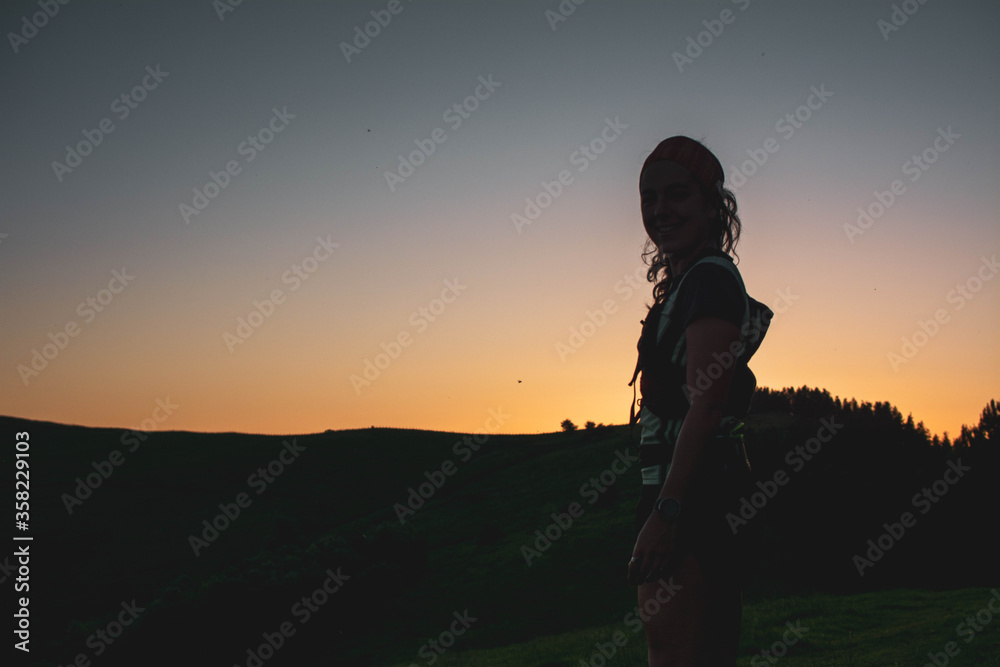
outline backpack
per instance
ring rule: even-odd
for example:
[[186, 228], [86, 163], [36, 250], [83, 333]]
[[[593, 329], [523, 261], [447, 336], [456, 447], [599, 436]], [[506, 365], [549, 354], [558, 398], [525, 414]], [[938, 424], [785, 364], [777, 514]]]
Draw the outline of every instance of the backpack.
[[[671, 313], [684, 281], [694, 267], [703, 263], [713, 264], [727, 268], [737, 280], [746, 299], [743, 322], [740, 330], [743, 347], [739, 357], [741, 363], [746, 364], [758, 349], [768, 329], [773, 313], [767, 306], [749, 296], [739, 271], [731, 260], [713, 255], [698, 259], [682, 276], [677, 286], [665, 301], [652, 307], [646, 319], [642, 321], [643, 333], [637, 346], [639, 351], [637, 362], [629, 386], [633, 386], [633, 400], [630, 411], [629, 432], [632, 441], [632, 431], [637, 421], [635, 393], [636, 389], [635, 382], [641, 370], [644, 359], [642, 354], [644, 337], [650, 335], [646, 328], [651, 327], [654, 331], [658, 329], [660, 317], [664, 311]], [[731, 387], [730, 394], [743, 388], [746, 398], [739, 406], [738, 412], [745, 415], [749, 408], [749, 402], [756, 384], [750, 372], [751, 386], [741, 388]], [[719, 426], [724, 428], [723, 435], [729, 435], [743, 425], [739, 420], [727, 419]], [[663, 330], [663, 337], [669, 340], [671, 337], [665, 335], [671, 326], [670, 322]], [[662, 338], [658, 338], [655, 344], [659, 345]]]

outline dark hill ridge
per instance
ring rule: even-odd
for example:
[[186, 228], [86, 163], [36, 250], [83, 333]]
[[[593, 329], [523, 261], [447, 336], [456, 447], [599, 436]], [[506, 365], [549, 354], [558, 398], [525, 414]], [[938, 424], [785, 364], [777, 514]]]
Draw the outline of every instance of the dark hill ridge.
[[[267, 664], [300, 664], [367, 664], [418, 659], [417, 648], [465, 609], [478, 620], [461, 640], [464, 648], [493, 646], [616, 620], [635, 603], [623, 577], [639, 484], [638, 466], [628, 467], [611, 486], [593, 485], [631, 446], [625, 426], [534, 435], [494, 435], [473, 452], [457, 446], [464, 434], [397, 429], [359, 429], [292, 436], [150, 432], [145, 440], [128, 439], [126, 430], [72, 426], [2, 417], [0, 433], [12, 443], [16, 431], [31, 433], [31, 591], [33, 652], [46, 664], [69, 664], [79, 652], [102, 664], [174, 664], [200, 641], [199, 663], [246, 664], [246, 650], [287, 621], [297, 630]], [[753, 597], [777, 591], [861, 591], [900, 586], [935, 588], [996, 584], [991, 529], [980, 517], [996, 515], [997, 448], [989, 437], [990, 405], [980, 425], [966, 430], [959, 448], [941, 447], [892, 407], [831, 399], [825, 391], [806, 389], [759, 392], [746, 428], [757, 479], [766, 484], [781, 469], [789, 478], [751, 521], [768, 539]], [[584, 513], [528, 566], [521, 550], [575, 501]], [[916, 522], [860, 576], [854, 559], [909, 510]], [[90, 634], [108, 625], [131, 600], [145, 611], [99, 658]], [[922, 513], [912, 500], [924, 487], [931, 488], [958, 459], [969, 470]], [[293, 606], [340, 572], [343, 585], [303, 623]], [[824, 421], [843, 426], [808, 459], [794, 451], [818, 433]], [[88, 475], [96, 487], [79, 503], [66, 499], [85, 494]], [[203, 522], [218, 526], [214, 539]]]

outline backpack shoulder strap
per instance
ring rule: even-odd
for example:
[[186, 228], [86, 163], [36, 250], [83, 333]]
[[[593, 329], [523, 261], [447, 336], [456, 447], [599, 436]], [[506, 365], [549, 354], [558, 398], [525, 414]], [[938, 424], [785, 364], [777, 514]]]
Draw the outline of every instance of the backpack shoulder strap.
[[[672, 309], [677, 296], [685, 280], [695, 266], [702, 264], [713, 264], [726, 268], [736, 279], [744, 296], [745, 307], [744, 311], [743, 324], [746, 325], [750, 318], [750, 304], [749, 297], [746, 291], [745, 285], [737, 268], [731, 260], [721, 257], [711, 255], [700, 259], [687, 270], [681, 277], [680, 281], [677, 286], [672, 292], [665, 305], [664, 312], [668, 313], [667, 317], [672, 316]], [[667, 322], [665, 326], [659, 330], [657, 340], [659, 341], [669, 325]]]

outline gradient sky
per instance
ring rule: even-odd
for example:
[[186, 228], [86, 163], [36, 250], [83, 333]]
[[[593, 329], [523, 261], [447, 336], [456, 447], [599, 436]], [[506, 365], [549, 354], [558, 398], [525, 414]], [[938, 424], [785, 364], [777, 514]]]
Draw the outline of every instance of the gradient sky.
[[[40, 6], [21, 0], [4, 3], [2, 178], [0, 217], [0, 414], [95, 426], [295, 434], [372, 425], [470, 432], [488, 430], [492, 410], [503, 414], [502, 433], [557, 431], [562, 420], [627, 423], [636, 343], [652, 290], [644, 274], [637, 180], [642, 160], [662, 138], [681, 133], [704, 141], [724, 164], [744, 225], [739, 265], [751, 295], [779, 312], [751, 367], [762, 387], [813, 386], [859, 400], [891, 402], [938, 434], [976, 423], [987, 400], [1000, 397], [1000, 280], [987, 260], [1000, 256], [1000, 135], [998, 82], [1000, 7], [996, 2], [911, 2], [891, 32], [893, 2], [586, 2], [555, 24], [560, 2], [408, 2], [332, 2], [243, 2], [220, 16], [213, 2], [69, 2], [35, 32], [23, 25]], [[179, 209], [231, 162], [239, 171], [189, 223]], [[402, 183], [387, 184], [386, 174], [438, 129], [443, 140]], [[70, 173], [52, 167], [107, 118], [114, 127]], [[225, 340], [276, 289], [284, 298], [243, 343]], [[512, 222], [564, 170], [567, 184], [528, 226]], [[349, 62], [341, 47], [373, 20], [372, 11], [392, 19]], [[251, 160], [245, 141], [271, 123], [275, 109], [294, 115]], [[351, 383], [400, 335], [406, 343], [367, 386]], [[167, 73], [132, 109], [115, 100], [150, 79], [146, 67]], [[887, 202], [896, 179], [894, 201], [859, 234], [849, 233], [859, 209]], [[559, 347], [590, 320], [578, 349], [560, 356]], [[52, 357], [41, 371], [24, 379], [35, 352]], [[337, 248], [311, 261], [320, 237]], [[477, 92], [461, 122], [452, 108]], [[122, 270], [133, 277], [124, 287], [110, 280]], [[449, 280], [460, 287], [439, 302]], [[911, 161], [927, 152], [924, 172]], [[314, 271], [293, 279], [295, 265]]]

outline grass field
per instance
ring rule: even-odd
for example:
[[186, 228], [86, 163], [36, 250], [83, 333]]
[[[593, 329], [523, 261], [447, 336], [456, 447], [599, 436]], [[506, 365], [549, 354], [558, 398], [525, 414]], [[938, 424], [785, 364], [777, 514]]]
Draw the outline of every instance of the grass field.
[[[641, 485], [626, 427], [616, 426], [589, 432], [491, 436], [476, 449], [458, 446], [463, 434], [393, 429], [369, 429], [289, 436], [161, 432], [136, 442], [121, 430], [84, 428], [0, 418], [5, 431], [31, 431], [33, 552], [31, 589], [36, 648], [31, 665], [66, 665], [85, 654], [100, 666], [182, 664], [197, 645], [197, 663], [256, 667], [246, 653], [284, 621], [297, 622], [296, 632], [263, 667], [513, 665], [645, 665], [644, 636], [626, 617], [634, 606], [634, 591], [625, 584], [625, 566], [634, 541], [634, 511]], [[958, 652], [947, 665], [1000, 665], [1000, 622], [988, 608], [990, 587], [938, 591], [902, 589], [855, 594], [824, 581], [832, 576], [810, 560], [803, 568], [793, 550], [802, 522], [777, 523], [759, 576], [745, 594], [740, 665], [774, 664], [760, 654], [782, 640], [788, 621], [809, 628], [780, 661], [784, 665], [924, 665], [954, 641]], [[134, 600], [147, 611], [101, 656], [88, 649], [87, 638], [113, 621], [122, 601]], [[306, 623], [292, 613], [296, 602], [319, 588], [330, 568], [351, 577]], [[788, 416], [762, 415], [747, 426], [783, 452], [788, 433], [813, 428]], [[190, 540], [243, 492], [252, 502], [195, 553]], [[420, 649], [465, 611], [477, 621], [440, 657]], [[274, 462], [291, 439], [303, 449], [264, 485], [257, 471]], [[538, 536], [575, 503], [580, 511], [571, 524], [539, 549]], [[965, 617], [982, 611], [984, 629], [973, 638], [956, 630]], [[101, 481], [79, 504], [66, 504], [83, 477]], [[848, 557], [836, 557], [842, 581], [861, 583]], [[883, 573], [901, 561], [902, 547], [876, 566]], [[430, 496], [402, 512], [414, 487]], [[802, 475], [797, 489], [822, 485]], [[100, 466], [108, 472], [103, 481], [93, 472]], [[103, 465], [117, 451], [118, 465]], [[774, 503], [792, 506], [786, 494]]]
[[[844, 596], [814, 595], [763, 600], [745, 605], [739, 666], [780, 664], [789, 667], [849, 667], [920, 666], [931, 663], [928, 654], [937, 654], [938, 665], [1000, 666], [1000, 613], [983, 613], [990, 599], [995, 599], [994, 607], [1000, 611], [1000, 591], [982, 588], [940, 592], [900, 590]], [[646, 664], [644, 635], [622, 622], [537, 639], [501, 648], [470, 651], [453, 650], [442, 655], [434, 664], [444, 667], [474, 666], [495, 667], [525, 667], [630, 666]], [[789, 622], [796, 623], [803, 636], [791, 645], [777, 646], [770, 659], [761, 652], [781, 643]], [[992, 620], [978, 632], [963, 629], [960, 636], [955, 627], [978, 613]], [[392, 663], [389, 667], [407, 667], [428, 662], [415, 657], [413, 662]], [[947, 643], [953, 642], [951, 658], [945, 652]], [[618, 646], [612, 640], [617, 632]]]

